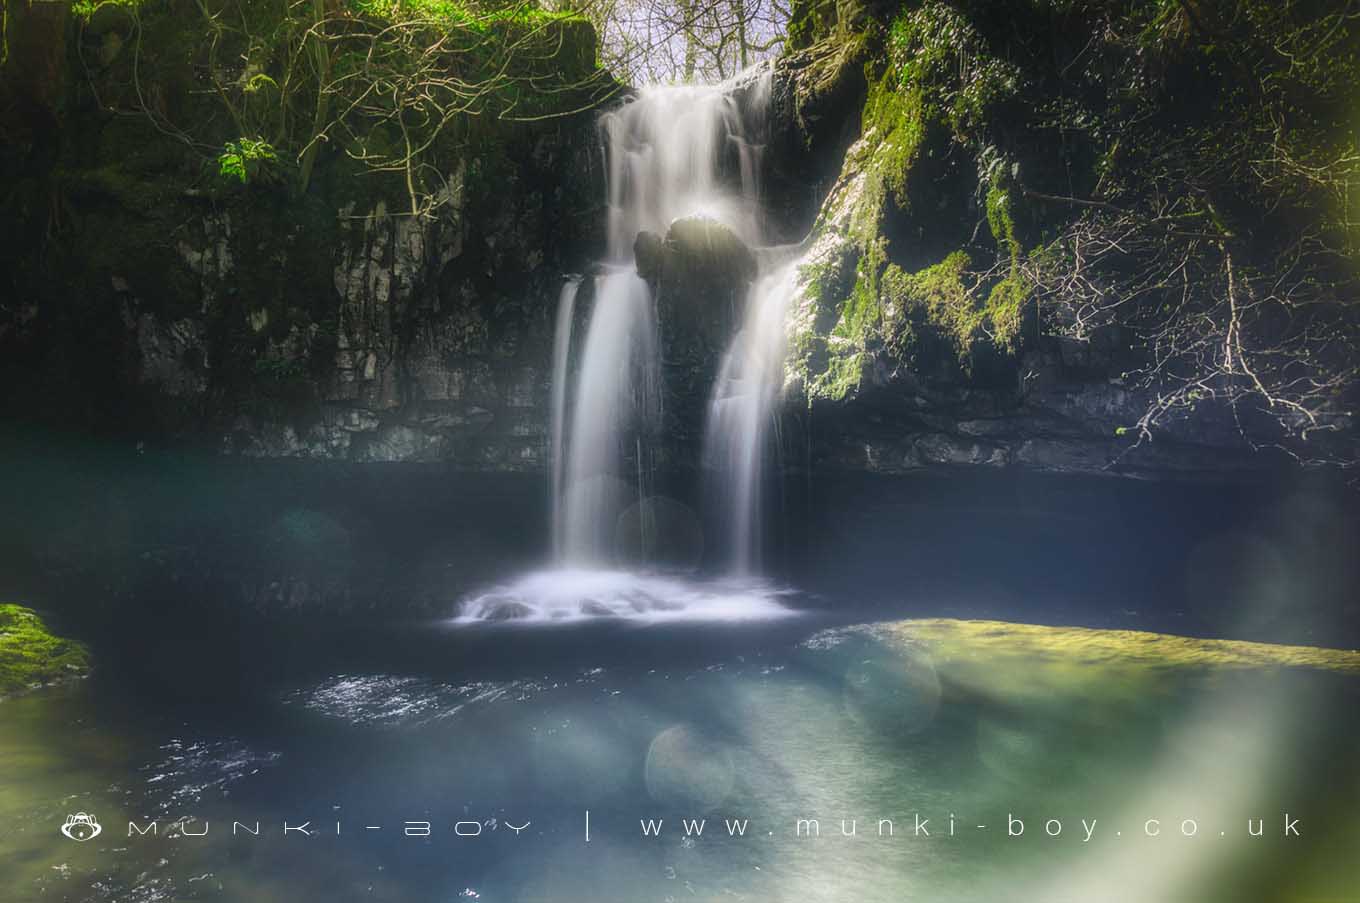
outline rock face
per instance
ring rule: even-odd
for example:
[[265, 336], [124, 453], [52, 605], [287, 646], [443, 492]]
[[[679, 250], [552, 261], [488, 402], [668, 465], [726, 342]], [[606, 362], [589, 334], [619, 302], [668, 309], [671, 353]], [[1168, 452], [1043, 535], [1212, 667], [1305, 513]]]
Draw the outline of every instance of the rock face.
[[[866, 278], [880, 243], [881, 173], [876, 170], [904, 137], [872, 123], [845, 151], [841, 172], [827, 194], [808, 239], [790, 322], [791, 349], [786, 376], [785, 436], [808, 452], [801, 465], [894, 474], [941, 467], [1019, 468], [1053, 472], [1187, 477], [1230, 473], [1279, 463], [1250, 453], [1230, 419], [1205, 413], [1178, 422], [1155, 443], [1136, 446], [1129, 427], [1148, 409], [1149, 397], [1125, 385], [1121, 375], [1136, 361], [1125, 338], [1108, 329], [1084, 343], [1045, 338], [1002, 351], [980, 346], [966, 359], [960, 356], [946, 326], [907, 311], [881, 276]], [[950, 199], [948, 178], [927, 185], [939, 193], [930, 207], [969, 216], [969, 193]], [[913, 242], [914, 254], [932, 254], [930, 240]], [[953, 227], [942, 218], [931, 218], [947, 236]], [[801, 87], [786, 82], [784, 92], [795, 96]], [[841, 51], [828, 45], [822, 52], [836, 56]]]
[[[191, 447], [236, 455], [366, 461], [439, 461], [470, 469], [537, 469], [543, 467], [554, 305], [565, 272], [592, 256], [600, 244], [602, 181], [591, 112], [487, 128], [439, 156], [433, 211], [413, 216], [400, 177], [363, 171], [338, 150], [322, 150], [306, 192], [266, 180], [240, 186], [216, 175], [216, 162], [185, 146], [165, 124], [217, 120], [216, 100], [175, 69], [168, 43], [184, 25], [162, 15], [146, 23], [142, 89], [164, 98], [164, 117], [108, 112], [136, 101], [125, 81], [126, 54], [83, 75], [56, 66], [55, 80], [30, 90], [19, 80], [8, 83], [23, 94], [0, 139], [0, 169], [15, 217], [7, 217], [0, 238], [20, 252], [0, 278], [0, 373], [7, 386], [2, 415], [60, 431], [93, 432], [130, 442]], [[88, 59], [134, 25], [115, 11], [78, 31]], [[29, 22], [14, 38], [25, 59], [50, 40]], [[61, 21], [56, 34], [77, 33], [72, 23]]]
[[683, 461], [697, 460], [706, 407], [722, 355], [741, 319], [749, 288], [757, 273], [757, 261], [752, 251], [731, 229], [716, 221], [700, 217], [686, 217], [672, 223], [664, 239], [643, 231], [638, 237], [634, 250], [639, 273], [651, 285], [657, 306], [663, 367], [665, 426], [669, 454]]
[[[1111, 323], [1073, 329], [1069, 309], [1040, 311], [1042, 277], [1051, 298], [1064, 290], [1049, 274], [1066, 266], [1049, 243], [1084, 207], [1063, 202], [1084, 165], [1095, 182], [1116, 177], [1143, 191], [1140, 170], [1116, 171], [1120, 160], [1079, 158], [1054, 137], [1043, 115], [1066, 72], [1050, 73], [1051, 58], [1070, 56], [1064, 37], [1050, 36], [1055, 46], [1025, 60], [1013, 19], [984, 3], [794, 3], [788, 50], [775, 68], [772, 182], [815, 184], [820, 199], [812, 215], [786, 186], [784, 233], [807, 238], [791, 317], [785, 393], [785, 448], [805, 449], [801, 466], [899, 473], [938, 467], [981, 467], [1144, 476], [1205, 476], [1289, 466], [1289, 455], [1270, 450], [1269, 425], [1237, 418], [1227, 405], [1203, 404], [1166, 402], [1151, 378], [1141, 383], [1131, 374], [1151, 372], [1149, 352], [1133, 333]], [[1343, 460], [1356, 449], [1355, 424], [1344, 414], [1327, 421], [1327, 432], [1342, 439], [1318, 454]], [[1097, 92], [1117, 94], [1117, 76], [1096, 67], [1087, 76]], [[976, 60], [961, 77], [955, 59], [971, 55]], [[1082, 271], [1071, 279], [1102, 279]]]
[[[440, 189], [432, 212], [411, 216], [401, 179], [361, 172], [332, 149], [320, 153], [309, 189], [291, 194], [265, 182], [227, 189], [208, 176], [217, 161], [192, 152], [167, 124], [212, 119], [211, 102], [161, 46], [162, 67], [128, 81], [130, 21], [112, 7], [78, 31], [53, 6], [10, 22], [0, 175], [8, 191], [0, 238], [15, 253], [0, 277], [0, 416], [66, 431], [239, 455], [365, 462], [441, 462], [470, 470], [539, 470], [545, 466], [553, 321], [562, 276], [598, 257], [606, 218], [593, 112], [490, 127], [437, 159]], [[1124, 377], [1141, 362], [1117, 329], [1097, 329], [1078, 343], [1041, 330], [1023, 262], [1046, 224], [1021, 206], [1020, 164], [1042, 174], [1058, 153], [1048, 135], [1007, 151], [982, 138], [986, 97], [927, 98], [887, 76], [916, 58], [892, 59], [891, 28], [918, 5], [795, 2], [788, 46], [774, 67], [761, 178], [768, 235], [806, 248], [790, 324], [784, 422], [785, 464], [897, 473], [935, 467], [985, 467], [1146, 475], [1191, 474], [1275, 463], [1250, 450], [1233, 418], [1206, 412], [1163, 420], [1155, 442], [1140, 442], [1139, 419], [1155, 400]], [[636, 238], [636, 265], [656, 296], [665, 374], [664, 460], [695, 467], [709, 390], [757, 269], [753, 251], [722, 225], [693, 217]], [[1003, 52], [977, 71], [981, 87], [1004, 93], [1015, 79]], [[159, 100], [153, 116], [127, 114], [148, 91]], [[167, 41], [163, 16], [138, 41]], [[924, 4], [946, 26], [955, 21], [947, 4]], [[974, 16], [1010, 40], [1011, 24]], [[766, 90], [749, 79], [734, 91]]]

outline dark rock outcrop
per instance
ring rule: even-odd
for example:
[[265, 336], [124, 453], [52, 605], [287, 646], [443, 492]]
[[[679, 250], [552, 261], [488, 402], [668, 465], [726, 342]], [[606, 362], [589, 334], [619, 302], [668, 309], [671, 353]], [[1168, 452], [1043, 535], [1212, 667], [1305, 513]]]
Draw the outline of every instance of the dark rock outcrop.
[[651, 284], [657, 306], [663, 365], [665, 428], [670, 454], [684, 461], [696, 461], [708, 398], [724, 352], [741, 321], [749, 287], [759, 269], [753, 252], [730, 228], [714, 220], [701, 217], [685, 217], [671, 224], [664, 239], [647, 232], [639, 234], [634, 250], [639, 274]]

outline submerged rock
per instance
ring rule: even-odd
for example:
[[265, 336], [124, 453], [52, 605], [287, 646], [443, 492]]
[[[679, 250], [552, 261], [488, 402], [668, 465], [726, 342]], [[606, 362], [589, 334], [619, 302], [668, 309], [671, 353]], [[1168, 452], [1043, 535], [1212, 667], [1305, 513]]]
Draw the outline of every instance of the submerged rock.
[[0, 698], [40, 687], [83, 677], [89, 671], [89, 656], [84, 644], [53, 635], [41, 618], [30, 609], [14, 604], [0, 604]]
[[534, 610], [524, 603], [508, 599], [490, 601], [481, 614], [484, 619], [490, 621], [507, 621], [525, 618], [534, 615]]
[[582, 614], [599, 617], [613, 617], [616, 613], [605, 603], [593, 598], [588, 598], [581, 602], [580, 610]]

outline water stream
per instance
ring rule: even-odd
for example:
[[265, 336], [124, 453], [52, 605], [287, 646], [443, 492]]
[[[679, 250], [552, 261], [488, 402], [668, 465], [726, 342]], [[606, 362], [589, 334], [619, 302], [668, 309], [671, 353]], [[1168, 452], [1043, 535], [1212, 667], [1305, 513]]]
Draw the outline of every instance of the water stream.
[[630, 268], [617, 268], [595, 278], [595, 298], [576, 381], [569, 432], [563, 448], [566, 463], [561, 505], [564, 512], [560, 533], [554, 537], [554, 545], [562, 550], [563, 563], [598, 566], [610, 562], [617, 516], [642, 486], [626, 486], [625, 439], [644, 436], [659, 414], [659, 381], [653, 306], [647, 284]]
[[[777, 265], [767, 265], [750, 290], [742, 326], [724, 356], [710, 403], [704, 453], [706, 472], [715, 487], [707, 494], [722, 509], [723, 538], [732, 570], [738, 574], [758, 573], [761, 535], [762, 483], [770, 462], [770, 434], [783, 381], [788, 307], [796, 288], [797, 259], [785, 259]], [[784, 251], [783, 258], [791, 258], [794, 252]]]
[[564, 553], [561, 542], [565, 534], [561, 501], [562, 491], [565, 482], [563, 449], [566, 425], [566, 378], [576, 299], [581, 283], [580, 278], [570, 278], [563, 285], [560, 296], [555, 328], [551, 414], [551, 449], [550, 454], [551, 480], [550, 484], [553, 548], [554, 558], [561, 558]]
[[[759, 184], [771, 76], [765, 69], [716, 86], [654, 86], [599, 120], [607, 169], [607, 257], [598, 263], [588, 294], [574, 276], [562, 288], [556, 322], [551, 409], [552, 572], [531, 574], [466, 599], [459, 620], [557, 621], [597, 616], [654, 618], [660, 610], [679, 618], [765, 617], [778, 608], [779, 591], [757, 578], [762, 477], [768, 464], [769, 429], [782, 384], [785, 318], [797, 265], [788, 249], [764, 250]], [[741, 325], [722, 360], [707, 420], [704, 461], [722, 531], [710, 539], [711, 559], [722, 564], [730, 577], [749, 578], [740, 587], [729, 578], [717, 586], [619, 570], [620, 549], [629, 545], [647, 552], [656, 503], [650, 496], [651, 461], [661, 420], [660, 367], [655, 299], [633, 264], [633, 245], [643, 230], [663, 237], [674, 220], [695, 215], [717, 220], [758, 251], [762, 271], [748, 292]], [[589, 297], [589, 312], [583, 319], [579, 299]], [[577, 341], [578, 319], [584, 320], [584, 337]]]

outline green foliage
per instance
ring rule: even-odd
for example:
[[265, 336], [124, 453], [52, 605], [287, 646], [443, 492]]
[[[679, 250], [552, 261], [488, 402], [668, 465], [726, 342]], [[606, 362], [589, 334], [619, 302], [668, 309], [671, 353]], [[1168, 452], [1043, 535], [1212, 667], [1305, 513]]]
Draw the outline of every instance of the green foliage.
[[71, 11], [75, 16], [88, 21], [99, 8], [106, 7], [120, 7], [130, 10], [135, 10], [143, 4], [144, 0], [76, 0], [71, 5]]
[[[948, 255], [942, 262], [898, 281], [904, 300], [917, 299], [930, 314], [929, 320], [952, 336], [962, 357], [967, 355], [978, 333], [985, 332], [1002, 348], [1014, 351], [1023, 309], [1033, 289], [1021, 270], [1023, 253], [1013, 212], [1016, 189], [1005, 181], [1003, 162], [985, 142], [996, 121], [1000, 107], [1019, 98], [1026, 83], [1019, 65], [995, 53], [978, 28], [955, 5], [935, 0], [897, 14], [889, 28], [889, 75], [897, 81], [899, 95], [917, 98], [919, 120], [940, 119], [951, 128], [955, 142], [971, 149], [980, 160], [991, 160], [984, 204], [989, 228], [1006, 265], [1006, 274], [987, 291], [985, 303], [977, 303], [961, 280], [971, 258], [961, 250]], [[902, 206], [911, 161], [895, 161], [894, 190]]]
[[872, 136], [873, 150], [862, 165], [867, 182], [851, 225], [851, 232], [865, 247], [876, 239], [885, 210], [884, 205], [890, 197], [902, 209], [908, 208], [907, 178], [921, 150], [927, 127], [924, 93], [917, 87], [903, 88], [887, 76], [870, 88], [861, 122], [863, 133]]
[[[1360, 324], [1354, 314], [1360, 273], [1360, 21], [1346, 5], [1300, 0], [927, 0], [896, 11], [888, 25], [884, 66], [896, 93], [917, 103], [917, 121], [948, 126], [948, 145], [928, 137], [925, 152], [888, 167], [902, 217], [879, 225], [883, 234], [927, 235], [934, 223], [905, 203], [941, 171], [921, 164], [929, 158], [972, 159], [977, 165], [977, 198], [997, 253], [988, 261], [976, 232], [962, 247], [973, 260], [971, 273], [954, 254], [914, 275], [889, 268], [882, 279], [885, 309], [914, 310], [951, 337], [962, 354], [984, 337], [1003, 351], [1015, 351], [1032, 297], [1045, 298], [1040, 328], [1082, 340], [1110, 325], [1139, 344], [1130, 382], [1159, 400], [1136, 429], [1145, 438], [1160, 415], [1212, 401], [1230, 404], [1241, 422], [1261, 413], [1288, 442], [1343, 432], [1360, 383]], [[1324, 454], [1298, 447], [1303, 458], [1328, 461]], [[872, 94], [866, 112], [884, 102]]]
[[83, 675], [89, 668], [88, 652], [82, 644], [54, 636], [38, 615], [28, 608], [12, 604], [0, 604], [0, 697], [41, 685]]
[[993, 341], [1005, 350], [1014, 351], [1018, 340], [1024, 307], [1035, 288], [1021, 268], [1022, 252], [1011, 207], [1015, 189], [1004, 185], [999, 175], [994, 174], [986, 195], [986, 208], [989, 227], [998, 246], [1009, 258], [1007, 274], [990, 290], [984, 309], [984, 316], [989, 325]]
[[1003, 186], [999, 179], [994, 178], [988, 188], [986, 199], [987, 220], [992, 234], [1000, 247], [1008, 253], [1013, 262], [1020, 257], [1020, 245], [1016, 235], [1015, 223], [1011, 210], [1012, 191]]
[[235, 180], [244, 185], [252, 181], [268, 181], [273, 165], [278, 162], [278, 156], [274, 147], [266, 141], [244, 137], [227, 143], [222, 154], [218, 157], [219, 175], [226, 180]]
[[533, 2], [513, 2], [503, 6], [484, 6], [453, 0], [349, 0], [349, 7], [358, 14], [390, 22], [404, 22], [425, 21], [444, 29], [469, 29], [485, 34], [508, 26], [525, 30], [568, 21], [587, 22], [586, 16], [572, 9], [556, 10], [546, 9]]
[[790, 6], [788, 23], [786, 27], [785, 48], [794, 51], [806, 48], [824, 37], [835, 20], [837, 13], [836, 4], [831, 0], [793, 0]]
[[1011, 353], [1017, 349], [1025, 307], [1033, 296], [1034, 286], [1019, 270], [1014, 270], [991, 288], [984, 309], [985, 316], [990, 329], [991, 340], [999, 347]]
[[971, 262], [967, 252], [956, 251], [938, 263], [915, 273], [908, 274], [893, 266], [883, 280], [893, 308], [899, 318], [911, 318], [915, 315], [952, 336], [962, 355], [970, 345], [974, 334], [983, 321], [983, 314], [963, 280]]
[[915, 8], [903, 10], [890, 24], [888, 47], [891, 66], [901, 88], [929, 98], [958, 135], [976, 135], [985, 129], [995, 106], [1016, 96], [1023, 84], [1022, 72], [1015, 64], [992, 53], [979, 31], [954, 7], [939, 0], [932, 0]]
[[[825, 340], [827, 366], [811, 380], [810, 396], [838, 400], [844, 398], [859, 386], [869, 348], [880, 341], [884, 317], [880, 296], [879, 282], [884, 262], [883, 240], [872, 240], [858, 260], [848, 295], [840, 308], [838, 318]], [[814, 292], [824, 291], [823, 280], [814, 281]], [[802, 345], [807, 346], [811, 337], [802, 337]], [[808, 357], [795, 355], [806, 364]]]
[[879, 297], [880, 274], [884, 263], [884, 241], [876, 238], [867, 248], [857, 263], [855, 278], [849, 297], [841, 310], [841, 314], [832, 334], [847, 340], [861, 348], [880, 327], [883, 320]]
[[[122, 31], [101, 79], [116, 86], [120, 108], [142, 112], [159, 134], [179, 138], [182, 148], [221, 147], [207, 162], [218, 179], [238, 185], [287, 184], [299, 195], [308, 191], [320, 160], [352, 161], [342, 168], [378, 176], [364, 182], [381, 195], [405, 194], [409, 215], [429, 215], [451, 195], [455, 160], [490, 153], [518, 128], [509, 120], [529, 121], [571, 115], [613, 95], [618, 87], [597, 67], [594, 28], [579, 12], [547, 9], [532, 0], [481, 3], [446, 0], [306, 0], [267, 4], [244, 0], [192, 0], [186, 4], [148, 4], [138, 8], [133, 41]], [[204, 109], [203, 94], [216, 100], [216, 109]], [[134, 0], [105, 0], [132, 5]]]
[[[810, 370], [809, 397], [840, 398], [857, 388], [869, 356], [886, 351], [902, 360], [916, 360], [926, 333], [945, 337], [964, 369], [969, 368], [979, 343], [989, 343], [1006, 352], [1015, 351], [1024, 311], [1034, 288], [1025, 276], [1023, 247], [1014, 213], [1016, 191], [1003, 177], [1003, 161], [995, 152], [981, 153], [991, 120], [1003, 104], [1013, 101], [1025, 82], [1017, 65], [992, 54], [980, 31], [953, 4], [932, 2], [900, 12], [889, 26], [885, 60], [869, 72], [870, 82], [861, 119], [862, 142], [846, 160], [846, 176], [859, 179], [846, 226], [855, 277], [844, 286], [824, 274], [809, 285], [836, 317], [825, 338], [825, 361], [806, 355], [796, 359]], [[940, 158], [953, 144], [989, 161], [984, 204], [998, 254], [994, 265], [985, 260], [985, 250], [957, 248], [916, 272], [905, 271], [895, 260], [897, 255], [921, 253], [895, 237], [902, 221], [920, 223], [924, 232], [938, 213]]]
[[862, 379], [865, 360], [864, 352], [855, 350], [851, 347], [839, 348], [833, 345], [826, 369], [816, 376], [808, 391], [810, 398], [819, 398], [834, 401], [843, 400], [859, 388]]

